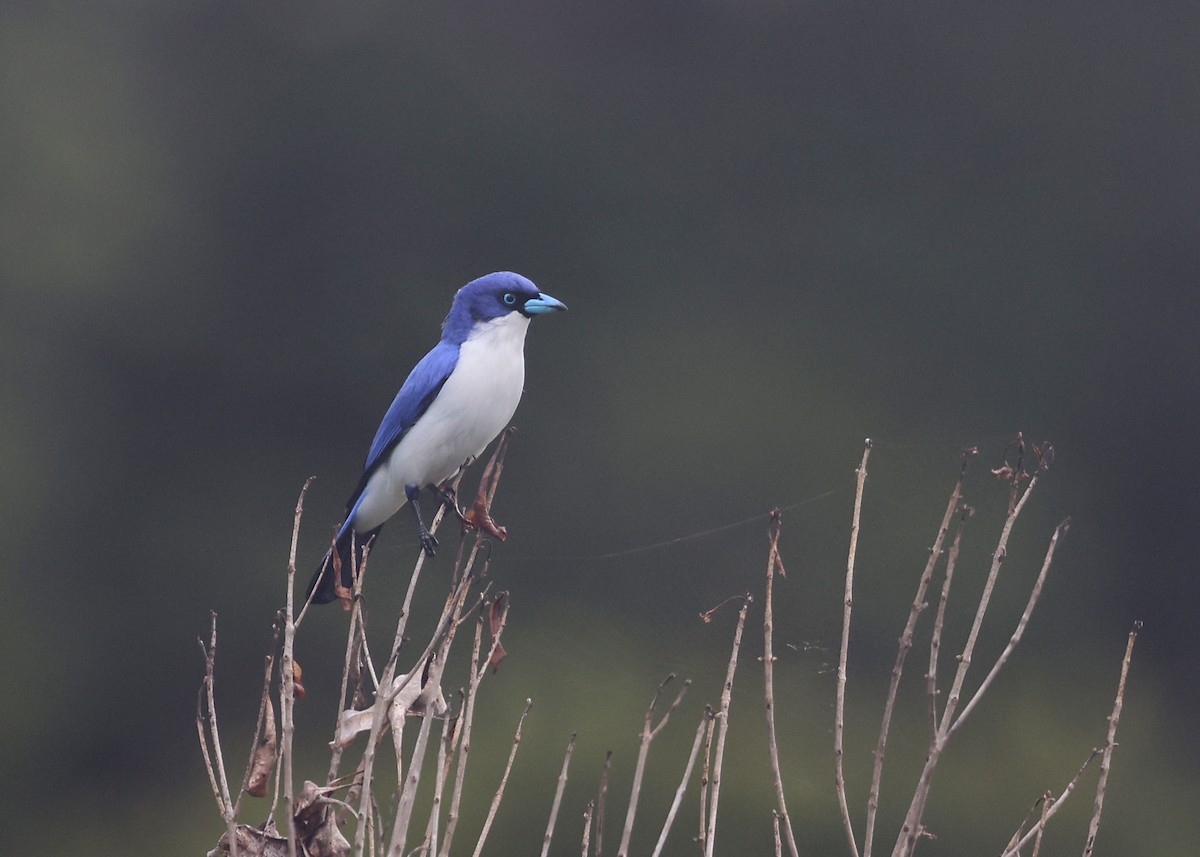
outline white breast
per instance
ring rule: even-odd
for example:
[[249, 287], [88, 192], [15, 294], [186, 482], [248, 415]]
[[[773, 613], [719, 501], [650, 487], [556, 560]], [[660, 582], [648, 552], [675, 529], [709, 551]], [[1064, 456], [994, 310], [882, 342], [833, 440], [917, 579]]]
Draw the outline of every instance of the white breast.
[[370, 480], [355, 516], [355, 529], [362, 533], [380, 525], [406, 503], [405, 485], [433, 486], [454, 475], [463, 463], [476, 456], [508, 425], [519, 403], [524, 383], [523, 343], [530, 319], [515, 312], [478, 326], [461, 346], [457, 364], [433, 403], [398, 444]]

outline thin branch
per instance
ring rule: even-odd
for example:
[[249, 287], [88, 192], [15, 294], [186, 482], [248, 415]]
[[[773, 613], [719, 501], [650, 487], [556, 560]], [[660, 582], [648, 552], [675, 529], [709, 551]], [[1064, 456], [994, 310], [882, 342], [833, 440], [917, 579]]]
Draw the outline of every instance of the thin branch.
[[[226, 824], [226, 835], [232, 857], [238, 857], [238, 843], [236, 815], [230, 799], [218, 732], [213, 689], [217, 635], [215, 612], [211, 612], [210, 644], [206, 647], [202, 639], [197, 640], [205, 656], [205, 676], [197, 695], [196, 728], [211, 788], [220, 813]], [[216, 759], [215, 768], [209, 747], [210, 739], [213, 745], [212, 752]], [[205, 731], [205, 722], [208, 726], [208, 736]]]
[[532, 699], [527, 699], [525, 708], [520, 717], [514, 736], [513, 744], [503, 773], [498, 787], [495, 793], [478, 840], [473, 853], [473, 857], [479, 857], [499, 807], [521, 740], [521, 734], [524, 722], [533, 704]]
[[[950, 728], [953, 723], [966, 675], [969, 669], [978, 637], [1001, 566], [1007, 554], [1007, 545], [1014, 526], [1039, 480], [1040, 472], [1032, 476], [1023, 494], [1017, 494], [1018, 487], [1012, 489], [1010, 509], [992, 558], [992, 562], [968, 637], [961, 655], [948, 698], [935, 737], [931, 740], [926, 759], [893, 851], [893, 857], [909, 857], [923, 832], [922, 819], [932, 782], [933, 774], [948, 741]], [[1018, 468], [1007, 470], [1013, 483], [1018, 483], [1024, 477], [1019, 460]]]
[[711, 777], [711, 755], [716, 723], [716, 717], [715, 713], [709, 718], [706, 730], [704, 757], [701, 770], [699, 808], [699, 831], [696, 839], [702, 854], [706, 851], [708, 812], [708, 801], [710, 793]]
[[[392, 703], [409, 682], [421, 675], [422, 669], [414, 666], [402, 680], [394, 681], [395, 671], [403, 636], [398, 625], [398, 641], [390, 656], [381, 679], [381, 690], [372, 706], [372, 725], [363, 757], [362, 791], [358, 813], [358, 823], [354, 853], [360, 855], [364, 853], [367, 822], [369, 816], [372, 776], [377, 744], [382, 734], [388, 711]], [[419, 665], [425, 663], [453, 622], [457, 607], [461, 605], [472, 582], [471, 567], [478, 548], [477, 539], [468, 565], [456, 587], [448, 597], [434, 632], [426, 648], [413, 663]]]
[[1115, 736], [1123, 706], [1126, 681], [1137, 636], [1142, 626], [1141, 620], [1135, 622], [1129, 634], [1113, 708], [1109, 718], [1109, 726], [1102, 759], [1092, 815], [1082, 857], [1091, 857], [1099, 828], [1113, 751], [1116, 746]]
[[572, 732], [565, 754], [562, 768], [559, 776], [550, 814], [544, 836], [541, 857], [548, 857], [554, 829], [564, 790], [567, 782], [569, 765], [574, 751], [576, 737], [576, 733]]
[[955, 513], [961, 500], [968, 459], [964, 456], [959, 475], [951, 494], [926, 565], [921, 575], [906, 624], [899, 641], [897, 655], [891, 676], [874, 757], [871, 783], [868, 798], [866, 828], [864, 838], [863, 857], [871, 857], [887, 741], [899, 686], [907, 654], [912, 646], [913, 634], [920, 614], [926, 606], [926, 594], [935, 567], [942, 554], [942, 547]]
[[[335, 734], [345, 708], [354, 708], [353, 700], [347, 699], [350, 676], [353, 670], [356, 677], [356, 696], [362, 691], [362, 660], [369, 657], [362, 597], [362, 586], [368, 563], [370, 544], [363, 548], [361, 561], [353, 582], [353, 605], [349, 624], [340, 689]], [[332, 748], [330, 765], [327, 777], [327, 785], [331, 784], [337, 777], [344, 746], [340, 741], [335, 741]], [[356, 554], [352, 549], [351, 556]]]
[[672, 713], [677, 709], [690, 685], [690, 679], [685, 681], [675, 699], [657, 725], [652, 725], [653, 718], [662, 690], [675, 678], [674, 674], [669, 674], [659, 685], [645, 714], [639, 745], [639, 753], [636, 761], [630, 799], [620, 844], [618, 850], [618, 857], [627, 857], [648, 753], [651, 742], [663, 729]]
[[210, 641], [207, 651], [206, 664], [205, 689], [207, 699], [208, 723], [216, 764], [216, 769], [220, 785], [221, 796], [225, 808], [223, 812], [229, 815], [233, 805], [228, 784], [221, 746], [215, 705], [214, 684], [215, 659], [217, 643], [216, 614], [214, 610], [210, 615], [211, 622]]
[[1031, 828], [1016, 843], [1010, 843], [1006, 849], [1002, 852], [1001, 857], [1020, 857], [1020, 851], [1032, 840], [1039, 836], [1049, 819], [1053, 817], [1061, 808], [1064, 802], [1076, 788], [1082, 776], [1093, 760], [1102, 755], [1102, 749], [1093, 749], [1088, 757], [1077, 772], [1058, 797], [1051, 800], [1049, 808], [1044, 812], [1040, 821]]
[[930, 741], [934, 740], [938, 726], [938, 692], [937, 683], [940, 649], [947, 604], [961, 547], [961, 541], [966, 521], [973, 515], [973, 508], [964, 504], [955, 537], [947, 554], [947, 563], [941, 592], [931, 634], [929, 667], [926, 676], [930, 721]]
[[584, 822], [581, 845], [581, 857], [589, 857], [589, 850], [591, 831], [591, 827], [594, 811], [595, 804], [594, 800], [589, 800], [583, 815]]
[[440, 811], [449, 770], [459, 732], [456, 728], [457, 719], [449, 715], [442, 720], [442, 733], [439, 743], [432, 803], [422, 848], [425, 855], [436, 855], [438, 848], [438, 837], [440, 826]]
[[979, 701], [998, 675], [1019, 643], [1041, 593], [1046, 578], [1059, 540], [1066, 535], [1070, 527], [1070, 518], [1066, 518], [1058, 525], [1051, 539], [1039, 574], [1031, 590], [1026, 606], [1012, 635], [1006, 646], [976, 691], [949, 728], [948, 736], [953, 735], [977, 705]]
[[470, 750], [474, 713], [479, 687], [486, 673], [488, 662], [498, 647], [507, 619], [509, 606], [506, 598], [500, 619], [486, 659], [481, 659], [481, 653], [484, 618], [483, 610], [478, 617], [472, 655], [472, 670], [458, 730], [461, 735], [455, 779], [447, 821], [439, 857], [448, 857], [459, 818], [462, 793]]
[[867, 438], [864, 443], [863, 455], [858, 469], [845, 581], [842, 629], [837, 672], [834, 737], [835, 786], [843, 825], [852, 857], [858, 857], [859, 852], [850, 816], [846, 792], [844, 769], [844, 719], [849, 637], [853, 600], [853, 585], [857, 546], [860, 529], [862, 503], [867, 475], [868, 460], [873, 445], [871, 439]]
[[695, 738], [679, 785], [651, 857], [660, 857], [690, 779], [704, 734], [708, 725], [712, 720], [714, 714], [710, 706], [705, 706], [705, 710], [697, 729]]
[[773, 509], [771, 515], [772, 528], [766, 574], [765, 602], [763, 623], [764, 639], [764, 654], [762, 660], [764, 668], [764, 702], [768, 733], [768, 749], [778, 810], [777, 825], [781, 818], [791, 857], [799, 857], [784, 794], [776, 733], [773, 682], [773, 671], [774, 659], [772, 642], [773, 632], [773, 615], [772, 606], [773, 580], [777, 565], [781, 567], [778, 545], [782, 524], [780, 509]]
[[[263, 683], [260, 699], [260, 705], [250, 753], [240, 789], [233, 811], [235, 819], [239, 814], [242, 798], [252, 786], [251, 779], [257, 767], [261, 769], [259, 749], [268, 715], [270, 704], [270, 691], [275, 657], [274, 652], [279, 643], [280, 625], [276, 622], [273, 629], [273, 639], [270, 653], [265, 657]], [[274, 727], [273, 723], [274, 713], [271, 708], [272, 725], [268, 733], [269, 740], [273, 743], [274, 735]], [[263, 792], [254, 796], [264, 796], [267, 782], [263, 780]], [[269, 773], [274, 761], [272, 754], [267, 772]]]
[[1050, 808], [1052, 797], [1048, 792], [1043, 797], [1041, 809], [1041, 828], [1038, 832], [1035, 838], [1034, 845], [1031, 857], [1036, 857], [1040, 854], [1047, 817]]
[[737, 663], [737, 659], [749, 605], [753, 599], [747, 594], [740, 609], [728, 668], [721, 698], [720, 723], [718, 730], [715, 756], [712, 769], [711, 794], [705, 844], [705, 857], [712, 857], [714, 846], [724, 750], [728, 729], [728, 719], [732, 690]]
[[599, 783], [595, 815], [595, 857], [602, 857], [603, 834], [604, 828], [607, 789], [613, 754], [613, 750], [607, 751]]
[[[432, 700], [428, 700], [416, 741], [410, 759], [408, 777], [403, 781], [393, 825], [390, 847], [388, 853], [391, 857], [403, 857], [407, 841], [407, 832], [420, 780], [424, 757], [434, 716], [435, 707]], [[440, 680], [439, 674], [435, 679], [432, 675], [428, 686], [436, 689]], [[397, 715], [401, 717], [407, 716], [407, 712]]]
[[289, 857], [295, 857], [297, 848], [293, 786], [294, 694], [294, 676], [295, 672], [294, 645], [296, 627], [294, 617], [294, 590], [298, 539], [304, 499], [313, 477], [308, 478], [301, 489], [295, 509], [287, 572], [286, 604], [284, 623], [284, 643], [281, 661], [280, 682], [282, 743], [281, 750], [283, 787]]

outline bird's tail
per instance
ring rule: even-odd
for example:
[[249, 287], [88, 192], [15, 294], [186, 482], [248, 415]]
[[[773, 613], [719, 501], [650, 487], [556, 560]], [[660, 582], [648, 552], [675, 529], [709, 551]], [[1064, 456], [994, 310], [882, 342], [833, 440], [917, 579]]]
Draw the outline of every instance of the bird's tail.
[[[332, 602], [338, 599], [336, 589], [338, 585], [349, 590], [353, 585], [353, 570], [361, 565], [363, 548], [379, 531], [380, 527], [365, 534], [354, 533], [351, 527], [345, 526], [339, 534], [333, 547], [326, 554], [308, 586], [305, 597], [311, 597], [312, 604], [323, 604]], [[335, 551], [337, 559], [336, 565], [340, 567], [340, 584], [335, 566]]]

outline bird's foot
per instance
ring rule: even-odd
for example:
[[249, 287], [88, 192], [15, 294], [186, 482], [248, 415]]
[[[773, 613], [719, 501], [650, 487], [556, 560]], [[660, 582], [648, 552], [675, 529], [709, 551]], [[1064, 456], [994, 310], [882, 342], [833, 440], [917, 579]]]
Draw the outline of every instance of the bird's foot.
[[460, 506], [458, 505], [456, 492], [452, 484], [448, 482], [442, 486], [438, 486], [434, 489], [439, 502], [448, 510], [456, 516], [460, 523], [465, 525], [467, 520], [465, 515]]
[[461, 516], [463, 526], [491, 536], [501, 542], [506, 541], [507, 531], [505, 527], [496, 523], [491, 516], [483, 497], [480, 497], [466, 513]]
[[427, 557], [434, 557], [439, 543], [435, 536], [429, 530], [422, 526], [419, 533], [419, 537], [422, 548]]

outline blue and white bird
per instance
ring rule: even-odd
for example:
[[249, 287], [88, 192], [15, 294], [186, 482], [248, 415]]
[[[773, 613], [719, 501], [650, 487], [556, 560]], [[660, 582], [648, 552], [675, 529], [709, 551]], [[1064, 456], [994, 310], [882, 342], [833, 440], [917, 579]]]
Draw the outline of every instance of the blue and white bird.
[[370, 447], [359, 484], [347, 503], [347, 516], [338, 533], [334, 548], [328, 552], [308, 587], [314, 604], [337, 600], [332, 559], [335, 548], [340, 558], [341, 586], [351, 586], [351, 544], [361, 547], [406, 503], [411, 504], [424, 552], [432, 557], [438, 542], [424, 524], [419, 504], [420, 489], [439, 486], [477, 456], [507, 426], [520, 400], [524, 383], [524, 342], [531, 317], [568, 309], [561, 301], [539, 291], [531, 280], [512, 272], [495, 272], [477, 279], [459, 289], [442, 327], [442, 339], [414, 367], [386, 413]]

